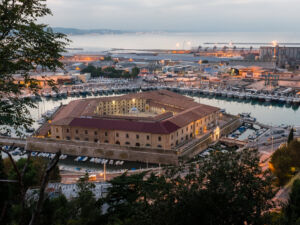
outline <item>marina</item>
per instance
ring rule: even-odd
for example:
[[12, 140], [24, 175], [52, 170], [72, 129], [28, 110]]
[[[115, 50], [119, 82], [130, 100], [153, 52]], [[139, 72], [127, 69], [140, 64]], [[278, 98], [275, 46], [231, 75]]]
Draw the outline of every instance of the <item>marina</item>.
[[152, 86], [132, 86], [122, 87], [112, 87], [108, 89], [102, 89], [96, 92], [88, 89], [84, 92], [76, 94], [69, 94], [58, 97], [42, 97], [37, 100], [37, 108], [30, 110], [33, 117], [37, 122], [35, 122], [33, 128], [36, 129], [48, 118], [55, 112], [61, 104], [66, 104], [73, 100], [87, 98], [96, 98], [102, 96], [110, 96], [121, 95], [126, 93], [161, 89], [165, 89], [180, 93], [194, 98], [196, 102], [210, 105], [218, 107], [233, 115], [237, 115], [244, 112], [248, 112], [261, 123], [272, 125], [296, 125], [300, 124], [299, 108], [300, 100], [300, 96], [288, 97], [286, 93], [281, 94], [275, 93], [272, 95], [262, 94], [247, 92], [246, 93], [237, 91], [227, 90], [220, 91], [213, 89], [206, 89], [182, 87]]

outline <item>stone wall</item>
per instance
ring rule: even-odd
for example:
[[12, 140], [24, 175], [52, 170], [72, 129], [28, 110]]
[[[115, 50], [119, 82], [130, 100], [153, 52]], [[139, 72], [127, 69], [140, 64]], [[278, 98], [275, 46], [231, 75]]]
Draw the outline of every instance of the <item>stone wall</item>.
[[223, 125], [220, 129], [221, 136], [226, 136], [231, 133], [242, 125], [242, 122], [240, 118], [236, 116], [228, 115], [227, 113], [226, 117], [231, 118], [231, 119], [228, 123]]
[[110, 159], [121, 160], [136, 161], [152, 163], [171, 164], [178, 165], [178, 159], [177, 152], [173, 150], [152, 149], [148, 148], [140, 148], [120, 146], [116, 145], [104, 144], [91, 143], [82, 141], [73, 141], [55, 140], [49, 139], [31, 138], [27, 138], [26, 150], [41, 152], [45, 152], [54, 153], [61, 149], [62, 154], [77, 156], [83, 156], [105, 158]]

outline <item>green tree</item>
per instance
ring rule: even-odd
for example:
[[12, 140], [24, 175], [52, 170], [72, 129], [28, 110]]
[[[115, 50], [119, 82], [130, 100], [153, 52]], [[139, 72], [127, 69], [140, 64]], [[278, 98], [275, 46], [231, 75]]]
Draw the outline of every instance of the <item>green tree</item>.
[[59, 196], [52, 198], [48, 198], [46, 199], [41, 213], [40, 224], [47, 225], [55, 225], [68, 224], [69, 221], [72, 216], [71, 209], [71, 205], [64, 195], [59, 195]]
[[153, 174], [149, 176], [145, 173], [129, 176], [124, 175], [111, 181], [112, 186], [105, 201], [109, 206], [108, 212], [105, 216], [108, 224], [188, 224], [225, 224], [263, 224], [264, 220], [264, 213], [268, 211], [272, 205], [272, 199], [274, 195], [272, 187], [272, 176], [268, 173], [263, 173], [259, 165], [259, 157], [257, 151], [245, 150], [241, 152], [217, 153], [196, 164], [186, 165], [180, 168], [175, 168], [165, 171], [159, 177]]
[[285, 184], [289, 179], [291, 176], [292, 159], [290, 155], [289, 154], [287, 147], [283, 147], [283, 148], [278, 149], [272, 154], [270, 163], [273, 165], [274, 169], [274, 173], [278, 179], [278, 183], [280, 186]]
[[140, 72], [140, 69], [138, 67], [134, 67], [133, 69], [132, 67], [131, 76], [132, 78], [136, 78]]
[[300, 223], [300, 180], [298, 179], [294, 181], [287, 205], [283, 208], [283, 212], [285, 217], [287, 221], [287, 225], [299, 225]]
[[209, 159], [204, 161], [203, 165], [200, 170], [200, 177], [204, 182], [203, 197], [206, 199], [205, 204], [210, 213], [206, 213], [208, 221], [213, 221], [213, 224], [243, 224], [247, 221], [247, 224], [258, 224], [262, 223], [262, 219], [261, 215], [269, 209], [272, 205], [270, 201], [274, 195], [274, 192], [272, 188], [272, 177], [269, 172], [263, 173], [259, 164], [259, 156], [257, 150], [245, 150], [241, 152], [235, 152], [224, 153], [218, 152], [212, 155]]
[[104, 57], [104, 61], [112, 61], [113, 60], [111, 56], [109, 55], [108, 55]]
[[[9, 186], [8, 184], [4, 182], [0, 182], [0, 224], [5, 224], [7, 221], [6, 213], [9, 208], [9, 201], [10, 197]], [[5, 180], [7, 179], [7, 175], [4, 170], [4, 165], [3, 160], [1, 154], [0, 155], [0, 180]]]
[[69, 222], [69, 224], [79, 224], [83, 225], [88, 224], [97, 224], [96, 222], [99, 218], [101, 215], [101, 209], [95, 198], [93, 191], [93, 190], [95, 188], [95, 184], [89, 182], [88, 179], [89, 180], [88, 174], [87, 173], [84, 177], [80, 178], [80, 179], [77, 184], [78, 192], [78, 196], [71, 201], [70, 204], [70, 208], [72, 213]]
[[289, 145], [294, 139], [294, 130], [295, 129], [291, 128], [288, 138], [288, 141], [287, 141]]
[[88, 66], [81, 70], [81, 73], [91, 73], [91, 77], [95, 78], [96, 77], [100, 77], [101, 75], [102, 70], [101, 67], [96, 68], [93, 64], [89, 64]]
[[[2, 197], [6, 200], [3, 202], [5, 207], [0, 208], [4, 214], [1, 214], [4, 220], [9, 224], [15, 224], [13, 223], [21, 224], [25, 224], [30, 221], [31, 216], [33, 211], [30, 204], [25, 204], [25, 194], [29, 188], [29, 187], [42, 186], [42, 182], [44, 177], [46, 173], [46, 166], [48, 170], [48, 163], [46, 160], [39, 158], [29, 159], [21, 159], [13, 163], [8, 157], [5, 161], [3, 169], [6, 179], [12, 181], [8, 183], [0, 182], [0, 192], [7, 195]], [[50, 171], [50, 180], [60, 181], [59, 170], [55, 164], [56, 169]]]
[[[17, 134], [21, 135], [22, 131], [30, 126], [33, 122], [29, 112], [29, 108], [37, 106], [31, 100], [18, 98], [22, 92], [29, 90], [37, 94], [38, 88], [36, 81], [30, 77], [30, 72], [38, 69], [54, 71], [58, 67], [63, 68], [63, 64], [59, 60], [66, 44], [68, 41], [63, 33], [54, 33], [47, 25], [37, 23], [38, 18], [51, 14], [51, 10], [47, 8], [43, 0], [2, 0], [0, 3], [0, 91], [0, 116], [1, 132], [11, 132], [11, 128], [17, 131]], [[16, 75], [20, 76], [24, 82], [18, 82], [15, 77]]]
[[281, 185], [285, 184], [293, 175], [296, 170], [300, 168], [300, 142], [296, 140], [292, 140], [287, 146], [282, 147], [278, 149], [273, 153], [271, 157], [271, 161], [270, 161], [274, 168], [274, 173], [278, 179], [278, 184]]
[[283, 207], [280, 213], [273, 213], [271, 216], [270, 223], [268, 224], [277, 225], [299, 225], [300, 223], [300, 180], [298, 179], [294, 181], [291, 192], [290, 192], [288, 201]]

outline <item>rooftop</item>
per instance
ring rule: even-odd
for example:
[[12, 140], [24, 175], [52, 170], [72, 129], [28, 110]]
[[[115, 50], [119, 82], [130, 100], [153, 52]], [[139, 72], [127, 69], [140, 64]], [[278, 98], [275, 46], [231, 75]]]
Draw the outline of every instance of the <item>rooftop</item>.
[[[130, 94], [121, 96], [107, 97], [88, 99], [83, 99], [72, 101], [61, 109], [57, 114], [52, 121], [52, 125], [85, 127], [112, 130], [124, 130], [151, 133], [157, 133], [161, 134], [166, 133], [170, 133], [198, 119], [206, 116], [219, 110], [219, 108], [214, 107], [194, 102], [194, 99], [166, 90], [155, 91]], [[141, 112], [139, 115], [134, 114], [110, 115], [101, 116], [95, 113], [95, 110], [100, 103], [100, 102], [117, 101], [124, 99], [146, 99], [149, 106], [160, 107], [165, 109], [165, 113], [157, 114]]]

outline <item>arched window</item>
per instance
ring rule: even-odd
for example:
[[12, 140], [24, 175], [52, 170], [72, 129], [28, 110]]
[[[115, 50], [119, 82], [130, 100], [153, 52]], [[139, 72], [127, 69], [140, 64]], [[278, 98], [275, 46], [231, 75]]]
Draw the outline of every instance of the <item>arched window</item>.
[[124, 144], [129, 145], [130, 145], [130, 142], [127, 142]]
[[139, 147], [140, 145], [140, 143], [136, 143], [136, 146]]
[[120, 145], [120, 142], [118, 141], [115, 142], [117, 143], [115, 144]]
[[160, 145], [156, 146], [159, 148], [162, 148], [162, 146]]
[[145, 145], [148, 147], [152, 146], [148, 143], [148, 144]]
[[104, 143], [109, 143], [109, 141], [107, 140], [105, 140]]

